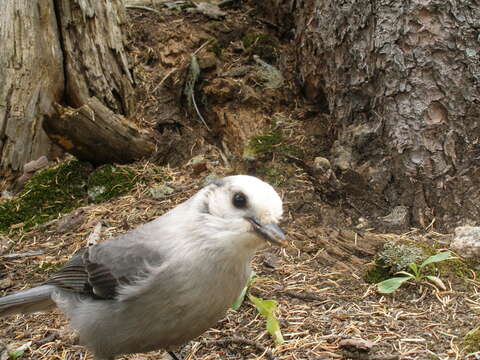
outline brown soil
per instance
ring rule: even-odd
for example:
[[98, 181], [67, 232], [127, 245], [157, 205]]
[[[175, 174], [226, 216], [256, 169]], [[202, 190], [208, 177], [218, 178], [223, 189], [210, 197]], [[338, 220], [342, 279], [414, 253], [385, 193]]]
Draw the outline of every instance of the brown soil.
[[[238, 312], [230, 311], [216, 327], [180, 350], [185, 359], [462, 359], [468, 356], [462, 338], [479, 324], [475, 316], [480, 306], [479, 283], [474, 279], [446, 278], [447, 290], [443, 292], [427, 284], [406, 286], [390, 296], [381, 296], [374, 286], [363, 281], [365, 269], [381, 243], [398, 235], [385, 235], [356, 230], [357, 218], [372, 215], [364, 209], [383, 210], [366, 194], [353, 198], [343, 188], [331, 184], [335, 180], [312, 167], [314, 156], [322, 156], [330, 141], [331, 127], [321, 116], [322, 109], [304, 102], [295, 82], [294, 58], [287, 38], [280, 38], [275, 27], [264, 21], [254, 8], [244, 4], [238, 8], [226, 8], [227, 17], [219, 21], [208, 20], [204, 15], [158, 8], [159, 13], [135, 9], [129, 10], [128, 39], [137, 85], [138, 109], [134, 119], [140, 126], [154, 130], [159, 150], [155, 159], [130, 166], [139, 175], [140, 181], [129, 195], [102, 204], [85, 207], [83, 219], [75, 230], [60, 234], [54, 221], [25, 233], [14, 229], [7, 239], [0, 237], [0, 253], [19, 253], [42, 251], [41, 255], [2, 259], [0, 265], [1, 295], [40, 283], [86, 241], [88, 235], [100, 220], [109, 225], [102, 235], [103, 240], [122, 233], [160, 215], [197, 191], [208, 174], [251, 173], [272, 182], [284, 198], [285, 210], [284, 224], [291, 246], [285, 249], [267, 248], [255, 258], [255, 269], [260, 279], [251, 288], [252, 294], [267, 299], [275, 299], [280, 304], [277, 313], [286, 343], [276, 348], [265, 328], [265, 322], [247, 300]], [[80, 346], [62, 314], [55, 312], [0, 319], [0, 355], [6, 346], [13, 349], [31, 341], [22, 359], [92, 359], [90, 355]], [[266, 56], [285, 78], [283, 86], [277, 90], [264, 87], [252, 56], [266, 49], [244, 49], [242, 40], [250, 33], [268, 33], [276, 46]], [[201, 81], [196, 93], [199, 109], [205, 120], [205, 125], [194, 110], [189, 111], [183, 90], [192, 53], [196, 52], [200, 62], [215, 64], [202, 70]], [[244, 160], [241, 155], [252, 136], [268, 133], [272, 127], [282, 131], [282, 140], [252, 160]], [[339, 346], [341, 339], [361, 338], [375, 343], [367, 356], [358, 351], [348, 352]], [[435, 233], [431, 226], [427, 231], [415, 230], [402, 237], [439, 244], [449, 237]], [[148, 188], [165, 179], [177, 191], [163, 200], [152, 200]], [[123, 359], [163, 359], [162, 352], [123, 357]], [[153, 163], [171, 165], [162, 169]]]

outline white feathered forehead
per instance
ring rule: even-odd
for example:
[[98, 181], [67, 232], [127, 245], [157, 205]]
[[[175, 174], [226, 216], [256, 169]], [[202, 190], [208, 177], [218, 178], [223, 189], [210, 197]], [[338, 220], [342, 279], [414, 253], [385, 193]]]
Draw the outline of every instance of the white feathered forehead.
[[282, 201], [280, 197], [273, 187], [267, 183], [255, 177], [246, 175], [227, 176], [219, 181], [225, 182], [232, 191], [232, 192], [236, 192], [236, 191], [244, 193], [248, 198], [251, 207], [256, 208], [259, 212], [268, 211], [272, 217], [279, 219], [282, 215], [283, 211], [282, 206]]

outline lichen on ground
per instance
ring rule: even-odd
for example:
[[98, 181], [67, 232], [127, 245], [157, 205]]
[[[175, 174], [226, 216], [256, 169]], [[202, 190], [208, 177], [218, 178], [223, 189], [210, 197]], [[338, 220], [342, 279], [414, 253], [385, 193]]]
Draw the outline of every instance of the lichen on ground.
[[419, 242], [407, 241], [395, 239], [385, 242], [382, 248], [376, 255], [373, 263], [366, 270], [364, 276], [365, 281], [369, 283], [378, 283], [392, 277], [399, 271], [408, 271], [408, 265], [413, 263], [418, 265], [429, 256], [435, 253], [435, 250]]
[[424, 250], [415, 243], [410, 244], [396, 241], [389, 241], [384, 244], [383, 250], [378, 253], [376, 262], [383, 265], [389, 269], [392, 274], [401, 271], [407, 270], [409, 264], [413, 263], [416, 264], [420, 264], [427, 256]]
[[110, 200], [110, 199], [124, 194], [133, 188], [135, 181], [135, 175], [133, 171], [125, 167], [121, 168], [111, 165], [104, 165], [93, 172], [88, 179], [88, 189], [89, 197], [93, 202], [97, 203]]

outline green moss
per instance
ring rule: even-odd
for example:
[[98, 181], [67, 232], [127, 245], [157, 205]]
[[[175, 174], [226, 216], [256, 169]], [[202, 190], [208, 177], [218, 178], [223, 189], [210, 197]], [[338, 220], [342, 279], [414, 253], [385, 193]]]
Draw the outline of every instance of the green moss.
[[284, 141], [285, 139], [281, 129], [275, 129], [265, 134], [252, 137], [247, 145], [244, 149], [243, 158], [246, 160], [252, 160], [256, 159], [258, 155], [263, 155], [270, 154], [298, 156], [300, 155], [301, 151], [297, 146], [290, 144], [286, 144]]
[[372, 264], [374, 265], [369, 266], [366, 271], [364, 275], [364, 280], [368, 283], [370, 283], [375, 284], [390, 278], [392, 277], [390, 270], [388, 267], [377, 264]]
[[277, 129], [267, 134], [256, 136], [251, 139], [249, 143], [249, 147], [253, 153], [257, 154], [261, 154], [270, 153], [274, 151], [274, 147], [278, 145], [282, 142], [283, 136], [282, 132]]
[[465, 350], [469, 352], [475, 352], [480, 351], [480, 328], [475, 328], [470, 331], [464, 336], [463, 341], [463, 345], [465, 346]]
[[43, 223], [56, 217], [60, 214], [64, 214], [84, 204], [86, 196], [86, 180], [91, 168], [89, 164], [77, 161], [69, 161], [52, 168], [49, 168], [39, 172], [28, 182], [18, 198], [8, 201], [0, 205], [0, 231], [3, 232], [8, 230], [12, 225], [21, 224], [19, 227], [27, 229], [37, 224]]
[[464, 279], [469, 279], [472, 275], [472, 271], [475, 273], [477, 278], [480, 277], [480, 272], [478, 269], [478, 265], [477, 261], [469, 259], [462, 259], [454, 259], [443, 262], [437, 263], [436, 267], [441, 277], [442, 276], [446, 276], [453, 275], [459, 278]]
[[278, 50], [279, 44], [277, 40], [272, 36], [268, 34], [262, 33], [249, 33], [244, 36], [243, 41], [244, 48], [250, 53], [258, 55], [260, 58], [269, 63], [276, 63], [278, 55]]
[[88, 180], [88, 194], [91, 200], [97, 203], [109, 200], [115, 197], [117, 197], [126, 193], [133, 188], [135, 181], [135, 175], [133, 171], [125, 168], [119, 168], [112, 165], [105, 165], [93, 171]]
[[278, 186], [282, 185], [286, 182], [287, 178], [286, 174], [279, 168], [275, 167], [271, 164], [272, 165], [266, 165], [260, 166], [257, 170], [256, 175], [258, 176], [267, 182], [274, 186]]

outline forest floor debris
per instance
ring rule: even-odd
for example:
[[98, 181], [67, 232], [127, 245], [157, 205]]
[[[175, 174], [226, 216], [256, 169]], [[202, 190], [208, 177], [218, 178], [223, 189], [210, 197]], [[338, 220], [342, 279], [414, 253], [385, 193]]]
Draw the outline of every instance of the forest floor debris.
[[[265, 329], [265, 321], [247, 299], [237, 311], [230, 310], [218, 325], [182, 348], [181, 353], [186, 360], [267, 359], [291, 360], [302, 359], [474, 359], [480, 348], [479, 336], [480, 286], [475, 270], [444, 275], [445, 291], [424, 283], [408, 285], [387, 296], [377, 293], [376, 285], [365, 282], [364, 276], [381, 244], [394, 239], [420, 241], [440, 249], [446, 246], [453, 235], [436, 233], [433, 228], [411, 230], [402, 235], [374, 233], [355, 225], [369, 215], [353, 205], [352, 199], [334, 195], [341, 187], [331, 185], [333, 173], [325, 181], [323, 168], [314, 168], [305, 159], [323, 156], [324, 142], [329, 140], [329, 124], [321, 122], [316, 106], [303, 104], [295, 91], [293, 70], [288, 59], [278, 64], [278, 54], [288, 52], [288, 46], [260, 35], [250, 44], [248, 34], [266, 34], [271, 30], [265, 22], [255, 20], [255, 9], [247, 8], [225, 9], [226, 17], [219, 21], [212, 21], [203, 15], [155, 7], [158, 12], [130, 10], [129, 45], [138, 85], [138, 107], [135, 120], [142, 127], [157, 130], [159, 139], [159, 158], [123, 167], [134, 180], [128, 190], [107, 201], [88, 204], [59, 220], [55, 219], [28, 229], [13, 226], [0, 240], [0, 263], [1, 295], [39, 284], [66, 262], [85, 242], [100, 221], [103, 225], [99, 241], [119, 235], [159, 216], [189, 197], [212, 178], [243, 172], [255, 174], [274, 184], [284, 199], [285, 209], [283, 227], [288, 235], [290, 248], [265, 248], [253, 261], [258, 278], [250, 288], [251, 295], [278, 301], [277, 313], [285, 343], [277, 348]], [[69, 329], [65, 317], [57, 310], [48, 313], [0, 318], [0, 354], [17, 353], [19, 359], [92, 359]], [[202, 44], [213, 39], [202, 51], [217, 54], [218, 63], [202, 74], [202, 92], [208, 98], [202, 100], [202, 110], [212, 134], [193, 114], [186, 116], [178, 105], [191, 56]], [[281, 89], [265, 88], [255, 72], [254, 55], [259, 55], [282, 73], [283, 81]], [[252, 129], [243, 133], [228, 133], [218, 138], [221, 127], [233, 117]], [[231, 160], [230, 153], [243, 154], [244, 144], [255, 145], [257, 150], [252, 158]], [[130, 360], [164, 359], [164, 352], [158, 352], [121, 357]], [[268, 124], [267, 119], [274, 119], [264, 138], [258, 135], [248, 139], [248, 135], [257, 132], [256, 123]], [[151, 189], [168, 186], [169, 192], [155, 197]], [[361, 351], [345, 344], [369, 347]], [[271, 138], [272, 133], [281, 134], [281, 139]], [[368, 196], [364, 200], [376, 206]], [[30, 254], [11, 257], [7, 254]], [[260, 38], [268, 45], [261, 47]]]

